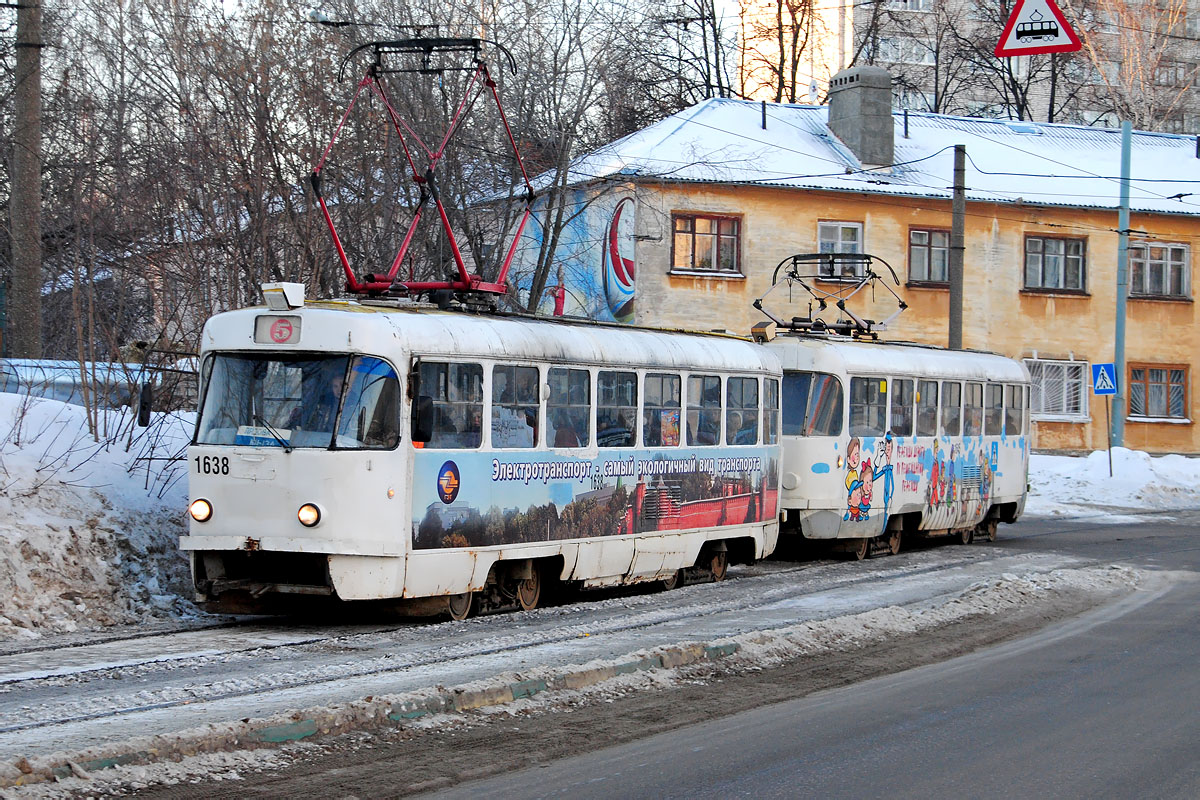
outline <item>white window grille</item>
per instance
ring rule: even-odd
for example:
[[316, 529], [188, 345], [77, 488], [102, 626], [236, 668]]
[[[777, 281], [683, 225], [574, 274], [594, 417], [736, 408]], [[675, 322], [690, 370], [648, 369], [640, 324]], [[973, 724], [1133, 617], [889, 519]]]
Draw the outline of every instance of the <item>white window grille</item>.
[[1085, 421], [1089, 420], [1088, 394], [1090, 375], [1088, 362], [1038, 359], [1024, 359], [1030, 373], [1032, 383], [1030, 405], [1031, 416], [1036, 420]]

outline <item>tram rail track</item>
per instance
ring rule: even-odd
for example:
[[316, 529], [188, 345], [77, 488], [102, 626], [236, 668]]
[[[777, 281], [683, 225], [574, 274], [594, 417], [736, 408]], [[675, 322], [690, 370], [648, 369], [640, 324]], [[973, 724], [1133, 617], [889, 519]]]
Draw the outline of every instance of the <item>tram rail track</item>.
[[[583, 618], [596, 607], [577, 605], [564, 607], [569, 615], [579, 614], [579, 620], [551, 622], [546, 629], [514, 632], [510, 625], [483, 640], [423, 647], [421, 656], [406, 658], [386, 649], [364, 661], [341, 659], [334, 663], [306, 664], [304, 655], [298, 653], [299, 669], [284, 665], [252, 680], [244, 675], [225, 681], [215, 681], [200, 687], [177, 683], [155, 688], [117, 694], [109, 692], [91, 700], [72, 699], [0, 710], [0, 734], [14, 734], [57, 726], [135, 715], [141, 713], [310, 688], [341, 681], [368, 679], [441, 665], [462, 664], [471, 660], [525, 652], [586, 638], [596, 643], [667, 624], [677, 624], [719, 613], [734, 615], [768, 608], [783, 601], [797, 601], [826, 593], [843, 592], [871, 582], [917, 578], [965, 564], [992, 561], [1007, 555], [999, 549], [990, 554], [972, 547], [972, 558], [964, 563], [961, 550], [954, 550], [956, 557], [922, 565], [881, 563], [880, 569], [838, 569], [837, 563], [817, 562], [774, 569], [765, 574], [733, 575], [728, 582], [708, 586], [726, 596], [717, 598], [706, 592], [704, 597], [679, 605], [634, 608], [635, 618], [630, 619], [628, 605], [598, 609], [607, 619]], [[209, 663], [255, 653], [310, 648], [346, 640], [359, 640], [395, 632], [417, 634], [432, 630], [434, 626], [392, 626], [346, 634], [337, 632], [296, 642], [250, 646], [207, 655]], [[799, 591], [795, 583], [780, 579], [828, 566], [819, 584]], [[65, 677], [84, 683], [114, 669], [110, 664], [79, 668]], [[0, 684], [7, 695], [47, 679], [27, 678]], [[141, 662], [141, 668], [180, 663], [181, 658]], [[401, 639], [383, 644], [389, 649], [414, 644]], [[751, 582], [767, 588], [746, 595]], [[781, 623], [762, 625], [763, 631], [779, 627]]]

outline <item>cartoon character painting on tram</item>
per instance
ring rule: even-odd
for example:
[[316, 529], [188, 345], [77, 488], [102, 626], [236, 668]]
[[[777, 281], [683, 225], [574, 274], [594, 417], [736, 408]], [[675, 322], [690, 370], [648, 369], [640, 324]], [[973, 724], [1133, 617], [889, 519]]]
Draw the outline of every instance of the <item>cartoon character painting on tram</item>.
[[999, 521], [1014, 522], [1023, 510], [1029, 457], [1027, 410], [1028, 374], [1020, 363], [991, 354], [808, 335], [781, 336], [768, 344], [783, 361], [783, 454], [781, 506], [786, 519], [781, 533], [805, 540], [824, 540], [861, 558], [876, 550], [898, 551], [902, 535], [952, 535], [967, 543], [977, 534], [992, 539]]

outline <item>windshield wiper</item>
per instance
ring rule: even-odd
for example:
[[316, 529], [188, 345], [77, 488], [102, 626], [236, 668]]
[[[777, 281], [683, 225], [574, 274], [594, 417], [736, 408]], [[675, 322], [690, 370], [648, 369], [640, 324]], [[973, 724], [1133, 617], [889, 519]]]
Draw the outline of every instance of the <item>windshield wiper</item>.
[[272, 426], [260, 415], [255, 415], [251, 418], [267, 430], [271, 435], [280, 445], [284, 449], [285, 453], [290, 453], [293, 449], [288, 442], [281, 437], [276, 429]]

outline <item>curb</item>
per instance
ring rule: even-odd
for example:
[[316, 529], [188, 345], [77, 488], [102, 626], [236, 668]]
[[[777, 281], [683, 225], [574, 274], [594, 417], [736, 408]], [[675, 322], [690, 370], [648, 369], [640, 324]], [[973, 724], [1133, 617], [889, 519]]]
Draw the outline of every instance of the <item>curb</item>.
[[20, 786], [75, 777], [87, 779], [94, 772], [120, 766], [150, 763], [239, 748], [282, 744], [325, 735], [334, 735], [381, 724], [400, 724], [436, 714], [449, 714], [504, 705], [547, 692], [588, 688], [620, 676], [728, 658], [741, 650], [736, 642], [712, 645], [697, 643], [656, 648], [644, 656], [593, 667], [553, 669], [544, 677], [525, 679], [497, 686], [443, 688], [398, 696], [373, 698], [328, 709], [307, 717], [301, 711], [285, 722], [277, 718], [236, 723], [223, 730], [200, 729], [171, 738], [161, 737], [148, 747], [144, 741], [120, 743], [98, 756], [96, 748], [85, 753], [57, 754], [36, 767], [23, 757], [0, 773], [0, 786]]

